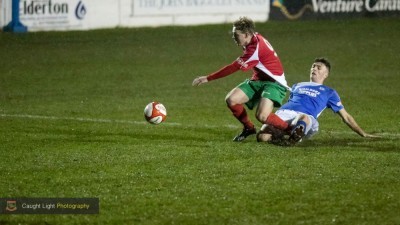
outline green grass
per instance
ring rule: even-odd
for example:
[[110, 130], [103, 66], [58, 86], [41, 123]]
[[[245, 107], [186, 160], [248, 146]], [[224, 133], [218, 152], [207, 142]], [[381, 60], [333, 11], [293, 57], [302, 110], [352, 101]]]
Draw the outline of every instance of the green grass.
[[[394, 18], [390, 19], [358, 19], [343, 21], [270, 22], [257, 25], [257, 30], [268, 37], [283, 62], [289, 84], [308, 80], [310, 65], [315, 57], [326, 56], [333, 62], [332, 73], [326, 84], [337, 89], [347, 110], [366, 131], [381, 135], [381, 139], [364, 139], [356, 135], [335, 115], [327, 109], [320, 118], [320, 132], [311, 140], [291, 148], [280, 147], [256, 142], [254, 136], [242, 143], [234, 143], [230, 140], [242, 129], [225, 106], [224, 97], [235, 86], [250, 75], [242, 72], [195, 88], [190, 85], [195, 76], [208, 74], [233, 61], [242, 51], [233, 44], [229, 33], [231, 24], [207, 26], [100, 30], [85, 32], [54, 32], [18, 34], [0, 33], [0, 166], [0, 197], [98, 197], [100, 201], [100, 215], [0, 215], [0, 224], [286, 224], [400, 224], [400, 124], [399, 119], [400, 61], [398, 39], [400, 35], [400, 22]], [[154, 126], [144, 122], [143, 113], [144, 106], [155, 99], [167, 106], [168, 118], [164, 124]]]

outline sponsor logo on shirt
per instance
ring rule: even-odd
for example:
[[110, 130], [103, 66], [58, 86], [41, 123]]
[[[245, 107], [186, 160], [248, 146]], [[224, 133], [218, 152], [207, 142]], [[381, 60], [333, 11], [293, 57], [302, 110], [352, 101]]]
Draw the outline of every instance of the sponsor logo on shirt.
[[301, 94], [305, 94], [312, 97], [317, 97], [320, 93], [319, 91], [312, 89], [308, 88], [304, 87], [306, 88], [299, 88], [299, 89], [298, 93]]

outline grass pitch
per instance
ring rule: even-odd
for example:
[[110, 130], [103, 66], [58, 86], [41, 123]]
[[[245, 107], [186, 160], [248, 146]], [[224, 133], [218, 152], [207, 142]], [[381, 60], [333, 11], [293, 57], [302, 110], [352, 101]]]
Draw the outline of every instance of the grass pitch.
[[[327, 109], [320, 118], [320, 132], [311, 140], [291, 148], [286, 148], [257, 143], [253, 137], [242, 143], [234, 143], [230, 140], [242, 129], [225, 106], [224, 97], [231, 89], [250, 75], [242, 72], [198, 87], [190, 87], [194, 77], [212, 72], [233, 61], [242, 51], [233, 44], [230, 35], [231, 25], [101, 30], [85, 32], [55, 32], [18, 34], [0, 33], [0, 109], [1, 197], [98, 197], [100, 201], [100, 215], [0, 215], [0, 224], [350, 224], [400, 224], [400, 126], [399, 119], [400, 62], [398, 39], [400, 35], [400, 22], [394, 19], [360, 19], [341, 21], [273, 22], [256, 24], [257, 30], [268, 38], [282, 59], [289, 84], [308, 80], [310, 66], [315, 57], [326, 56], [333, 63], [332, 74], [325, 83], [338, 91], [347, 110], [365, 131], [381, 135], [381, 139], [364, 139], [356, 135], [334, 114]], [[156, 99], [167, 107], [168, 117], [164, 124], [154, 126], [144, 122], [143, 111], [146, 104]], [[254, 112], [249, 111], [254, 121]]]

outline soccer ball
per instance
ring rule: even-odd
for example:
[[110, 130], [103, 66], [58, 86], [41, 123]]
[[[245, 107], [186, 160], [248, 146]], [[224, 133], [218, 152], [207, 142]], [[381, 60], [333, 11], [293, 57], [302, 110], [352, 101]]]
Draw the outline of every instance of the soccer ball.
[[144, 114], [145, 118], [149, 123], [157, 125], [165, 121], [167, 114], [166, 109], [164, 105], [158, 102], [152, 102], [148, 104], [147, 104], [144, 110]]

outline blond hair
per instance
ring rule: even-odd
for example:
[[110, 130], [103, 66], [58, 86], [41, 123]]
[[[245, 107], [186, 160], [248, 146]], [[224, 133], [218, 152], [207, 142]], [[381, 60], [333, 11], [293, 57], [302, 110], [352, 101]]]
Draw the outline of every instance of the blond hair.
[[238, 30], [244, 33], [248, 33], [252, 34], [255, 33], [255, 26], [254, 22], [250, 18], [243, 16], [244, 17], [240, 17], [238, 20], [234, 21], [233, 26]]

